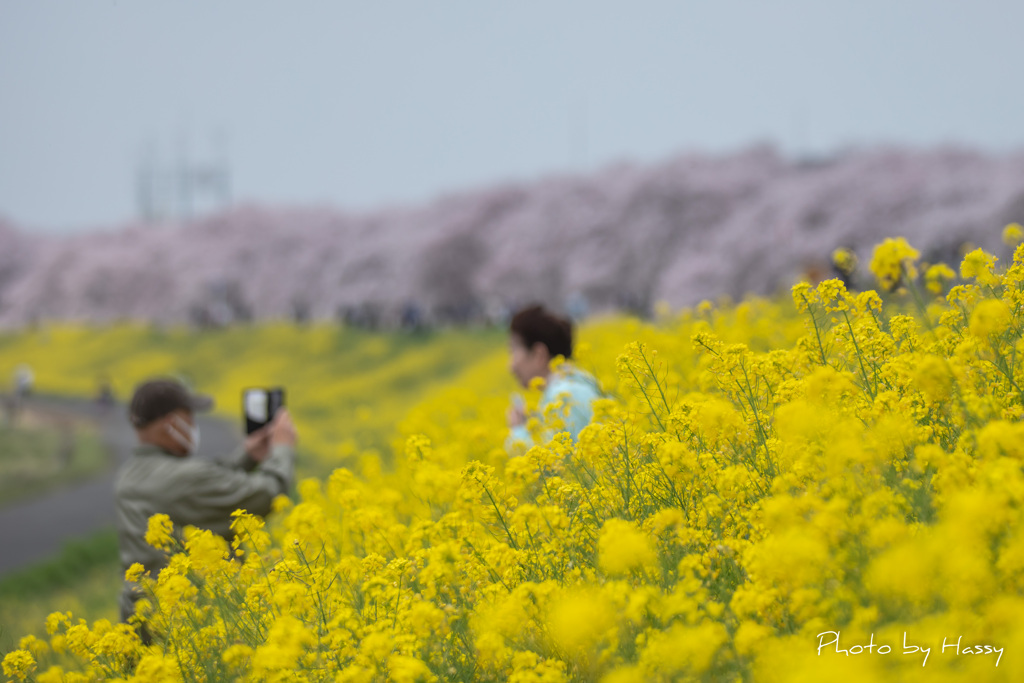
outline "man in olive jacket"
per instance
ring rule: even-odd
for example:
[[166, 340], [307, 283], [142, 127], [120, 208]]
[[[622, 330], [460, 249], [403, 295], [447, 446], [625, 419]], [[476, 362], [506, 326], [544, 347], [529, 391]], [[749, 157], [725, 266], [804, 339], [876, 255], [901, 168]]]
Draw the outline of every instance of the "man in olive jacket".
[[[145, 538], [150, 516], [160, 513], [168, 515], [178, 531], [187, 525], [210, 530], [227, 538], [231, 537], [231, 513], [240, 508], [257, 515], [267, 515], [274, 497], [288, 491], [293, 481], [296, 435], [294, 426], [287, 412], [281, 409], [269, 425], [247, 437], [243, 452], [236, 453], [234, 464], [228, 465], [194, 457], [199, 441], [199, 432], [194, 420], [195, 413], [209, 410], [213, 403], [209, 397], [190, 393], [182, 384], [174, 380], [161, 379], [145, 382], [136, 389], [129, 407], [129, 419], [137, 433], [139, 444], [131, 460], [120, 468], [115, 487], [121, 564], [125, 570], [137, 561], [155, 578], [167, 561], [166, 554], [146, 543]], [[126, 582], [120, 602], [122, 619], [126, 621], [134, 614], [135, 603], [141, 596], [135, 584]]]

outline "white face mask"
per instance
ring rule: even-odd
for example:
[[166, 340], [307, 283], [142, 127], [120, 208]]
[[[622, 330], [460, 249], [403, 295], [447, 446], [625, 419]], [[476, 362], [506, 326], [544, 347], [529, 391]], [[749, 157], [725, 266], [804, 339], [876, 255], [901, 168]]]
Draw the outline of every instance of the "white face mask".
[[168, 431], [171, 435], [182, 447], [186, 449], [186, 455], [192, 456], [197, 452], [200, 441], [200, 434], [199, 427], [194, 425], [190, 425], [179, 417], [175, 416], [174, 421], [176, 425], [168, 424], [167, 427]]

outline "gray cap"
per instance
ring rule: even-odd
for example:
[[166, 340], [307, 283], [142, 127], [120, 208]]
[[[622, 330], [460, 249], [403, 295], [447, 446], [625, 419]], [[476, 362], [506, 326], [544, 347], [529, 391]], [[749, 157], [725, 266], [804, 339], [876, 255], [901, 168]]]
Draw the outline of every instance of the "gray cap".
[[155, 379], [143, 383], [136, 388], [129, 406], [129, 420], [135, 428], [140, 429], [154, 421], [177, 410], [185, 410], [192, 413], [209, 411], [213, 407], [214, 401], [209, 395], [191, 393], [181, 382], [171, 379]]

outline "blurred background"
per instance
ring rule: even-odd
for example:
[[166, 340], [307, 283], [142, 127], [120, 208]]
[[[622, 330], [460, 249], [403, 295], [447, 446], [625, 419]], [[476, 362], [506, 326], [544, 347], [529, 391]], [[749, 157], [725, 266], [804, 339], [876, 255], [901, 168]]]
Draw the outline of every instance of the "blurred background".
[[[1005, 224], [1024, 221], [1024, 54], [1019, 36], [1024, 4], [1010, 0], [809, 1], [467, 2], [189, 2], [46, 1], [0, 4], [0, 382], [6, 382], [0, 428], [0, 654], [57, 606], [90, 616], [112, 614], [119, 578], [110, 490], [115, 465], [129, 455], [133, 440], [120, 404], [143, 377], [168, 373], [218, 397], [218, 414], [204, 425], [204, 458], [222, 455], [238, 441], [240, 391], [244, 386], [285, 385], [303, 436], [302, 473], [319, 477], [339, 465], [386, 466], [400, 422], [418, 403], [468, 376], [487, 378], [498, 395], [513, 389], [504, 367], [504, 324], [516, 307], [539, 301], [577, 320], [619, 313], [644, 318], [703, 301], [782, 293], [798, 279], [833, 276], [832, 252], [844, 246], [866, 263], [873, 245], [887, 236], [905, 236], [931, 262], [956, 263], [969, 244], [1009, 257], [998, 236]], [[852, 287], [872, 284], [858, 271], [844, 275]]]
[[340, 320], [372, 327], [498, 319], [524, 302], [536, 300], [575, 314], [622, 308], [646, 315], [659, 300], [680, 307], [725, 294], [770, 293], [809, 270], [826, 270], [835, 245], [864, 250], [883, 236], [901, 234], [938, 258], [968, 241], [987, 246], [1024, 208], [1024, 96], [1019, 35], [1024, 7], [1011, 1], [782, 2], [649, 2], [446, 3], [436, 6], [308, 2], [297, 8], [257, 2], [188, 3], [46, 2], [0, 8], [0, 324], [10, 327], [47, 319], [105, 321], [128, 318], [213, 325], [260, 318]]

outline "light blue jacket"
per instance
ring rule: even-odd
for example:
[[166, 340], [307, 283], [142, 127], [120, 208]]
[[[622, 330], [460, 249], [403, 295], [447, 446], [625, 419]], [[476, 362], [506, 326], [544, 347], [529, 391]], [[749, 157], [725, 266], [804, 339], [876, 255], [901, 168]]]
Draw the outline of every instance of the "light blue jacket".
[[[593, 415], [592, 402], [601, 396], [596, 379], [588, 373], [570, 365], [563, 365], [549, 376], [538, 406], [538, 417], [542, 418], [546, 408], [552, 404], [561, 402], [561, 409], [558, 413], [564, 421], [564, 430], [570, 434], [574, 442], [578, 439], [579, 433], [591, 420]], [[511, 429], [510, 435], [506, 441], [506, 448], [511, 451], [516, 443], [522, 443], [529, 447], [535, 444], [525, 425], [519, 425]], [[548, 439], [561, 429], [549, 429], [544, 432], [544, 438]]]

